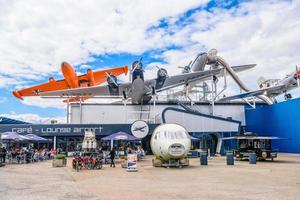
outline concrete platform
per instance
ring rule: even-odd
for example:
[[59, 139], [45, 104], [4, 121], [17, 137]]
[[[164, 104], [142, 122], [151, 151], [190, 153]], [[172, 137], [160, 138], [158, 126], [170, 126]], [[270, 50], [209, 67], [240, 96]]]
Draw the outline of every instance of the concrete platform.
[[152, 167], [151, 162], [152, 156], [149, 156], [144, 160], [138, 163], [138, 172], [128, 172], [118, 164], [115, 169], [105, 165], [102, 170], [83, 170], [79, 172], [75, 172], [70, 166], [71, 162], [68, 162], [68, 166], [64, 168], [52, 168], [51, 161], [30, 164], [16, 165], [8, 165], [4, 168], [0, 168], [0, 199], [7, 200], [35, 200], [52, 199], [50, 200], [79, 199], [85, 200], [108, 199], [158, 199], [162, 200], [167, 199], [270, 199], [299, 199], [300, 193], [300, 155], [286, 154], [279, 154], [279, 158], [273, 162], [258, 162], [257, 165], [251, 165], [246, 161], [236, 161], [234, 166], [226, 166], [225, 157], [216, 157], [211, 159], [208, 166], [200, 166], [199, 159], [190, 159], [191, 166], [181, 169], [173, 168], [169, 169]]

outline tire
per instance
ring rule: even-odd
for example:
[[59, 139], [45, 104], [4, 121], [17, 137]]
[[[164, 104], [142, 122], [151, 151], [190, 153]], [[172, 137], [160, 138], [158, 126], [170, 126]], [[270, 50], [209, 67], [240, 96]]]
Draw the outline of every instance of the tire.
[[101, 163], [97, 163], [96, 169], [99, 169], [97, 170], [102, 169], [102, 164]]
[[96, 169], [102, 169], [102, 160], [97, 160], [96, 163]]

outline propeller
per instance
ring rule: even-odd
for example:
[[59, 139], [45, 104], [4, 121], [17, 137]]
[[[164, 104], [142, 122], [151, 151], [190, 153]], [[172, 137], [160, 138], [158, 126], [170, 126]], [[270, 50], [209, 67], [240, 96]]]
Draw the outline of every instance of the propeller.
[[113, 74], [109, 73], [106, 72], [107, 77], [109, 77], [109, 78], [115, 86], [118, 86], [117, 82], [115, 81], [115, 77], [116, 78]]
[[142, 62], [143, 57], [141, 57], [136, 64], [130, 71], [129, 81], [131, 82], [132, 77], [132, 73], [134, 72], [137, 67], [141, 65], [141, 60]]
[[189, 64], [184, 67], [180, 66], [176, 67], [182, 69], [183, 69], [182, 72], [183, 73], [189, 73], [191, 70], [191, 66], [193, 61], [190, 61]]
[[169, 77], [167, 73], [167, 70], [163, 68], [156, 66], [156, 67], [159, 71], [161, 73], [164, 75], [166, 76], [164, 77]]

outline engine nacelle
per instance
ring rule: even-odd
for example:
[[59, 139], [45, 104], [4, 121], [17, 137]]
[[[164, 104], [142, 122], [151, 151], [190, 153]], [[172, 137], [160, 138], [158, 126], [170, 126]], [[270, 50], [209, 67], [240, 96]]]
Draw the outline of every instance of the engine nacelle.
[[79, 87], [78, 77], [77, 76], [76, 72], [72, 66], [66, 62], [63, 62], [61, 65], [61, 69], [64, 77], [67, 84], [70, 88], [74, 88]]
[[134, 61], [132, 65], [132, 82], [138, 77], [140, 77], [144, 82], [143, 66], [143, 64], [139, 61]]
[[166, 69], [162, 68], [160, 68], [157, 72], [157, 78], [160, 79], [164, 79], [168, 76], [167, 71]]
[[167, 70], [163, 68], [160, 68], [157, 72], [157, 77], [156, 82], [155, 89], [159, 89], [163, 87], [165, 81], [168, 75], [167, 72]]
[[183, 74], [188, 73], [190, 73], [191, 69], [189, 65], [188, 65], [184, 67], [182, 71]]
[[87, 79], [89, 83], [90, 86], [94, 86], [95, 85], [95, 81], [93, 71], [91, 69], [87, 69], [87, 74], [86, 72]]
[[118, 85], [117, 81], [117, 77], [115, 75], [111, 74], [109, 74], [111, 75], [107, 77], [107, 82], [110, 87], [117, 87]]

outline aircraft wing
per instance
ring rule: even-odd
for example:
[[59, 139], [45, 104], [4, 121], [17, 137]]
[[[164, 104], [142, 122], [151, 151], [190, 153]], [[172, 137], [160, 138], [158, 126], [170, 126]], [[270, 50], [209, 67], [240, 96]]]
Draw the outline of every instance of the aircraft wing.
[[[98, 85], [102, 83], [106, 82], [107, 76], [108, 74], [112, 74], [116, 76], [118, 76], [124, 73], [126, 75], [128, 72], [128, 66], [124, 66], [122, 67], [109, 69], [105, 70], [101, 70], [93, 72], [94, 81], [94, 85]], [[88, 79], [87, 74], [85, 74], [78, 77], [79, 81], [83, 80], [87, 80]]]
[[[182, 74], [177, 75], [168, 77], [166, 79], [162, 84], [153, 83], [153, 80], [147, 81], [146, 81], [146, 85], [150, 85], [155, 88], [156, 92], [164, 91], [165, 90], [179, 86], [184, 85], [190, 84], [192, 83], [206, 80], [211, 79], [211, 76], [216, 75], [214, 76], [219, 76], [223, 74], [224, 72], [224, 68], [218, 68], [216, 69], [208, 70]], [[253, 68], [256, 64], [250, 64], [248, 65], [232, 66], [232, 69], [237, 72], [243, 71], [246, 70]], [[150, 83], [147, 84], [147, 82], [152, 82]]]
[[37, 96], [42, 92], [44, 92], [54, 90], [60, 90], [65, 89], [68, 87], [66, 82], [64, 81], [66, 80], [61, 80], [55, 81], [53, 78], [51, 81], [51, 78], [49, 82], [38, 85], [24, 89], [23, 90], [13, 91], [13, 95], [18, 98], [22, 100], [23, 100], [23, 96]]
[[[40, 94], [40, 96], [49, 97], [69, 97], [86, 96], [109, 97], [109, 96], [114, 97], [118, 96], [119, 97], [123, 97], [123, 93], [128, 94], [131, 90], [133, 84], [129, 82], [118, 85], [118, 87], [113, 88], [108, 85], [100, 86], [94, 86], [82, 88], [78, 88], [56, 91], [48, 92], [44, 92]], [[218, 76], [223, 72], [223, 68], [218, 68], [216, 69], [208, 70], [176, 75], [167, 77], [163, 82], [158, 81], [156, 78], [154, 79], [147, 80], [144, 82], [146, 87], [145, 90], [145, 94], [150, 94], [152, 88], [155, 88], [155, 91], [158, 92], [182, 85], [187, 84], [191, 82], [199, 80], [206, 79], [214, 75]], [[245, 66], [238, 66], [232, 69], [236, 71], [242, 71], [251, 68], [256, 65], [247, 65]]]
[[[49, 82], [45, 83], [35, 86], [24, 89], [23, 90], [13, 91], [13, 95], [18, 98], [22, 100], [24, 96], [39, 96], [40, 94], [41, 93], [53, 91], [59, 91], [68, 89], [69, 87], [65, 79], [60, 80], [56, 80], [49, 78]], [[107, 78], [108, 74], [112, 74], [116, 76], [118, 76], [124, 73], [127, 74], [128, 70], [128, 66], [124, 66], [122, 67], [92, 72], [94, 80], [94, 85], [98, 85], [105, 82]], [[78, 76], [78, 80], [83, 82], [88, 80], [87, 74], [83, 74], [85, 75]], [[74, 98], [76, 99], [71, 99], [72, 103], [78, 99]]]
[[214, 69], [212, 70], [200, 71], [196, 72], [181, 74], [173, 76], [167, 77], [163, 83], [159, 84], [157, 81], [157, 79], [153, 79], [145, 82], [146, 85], [155, 88], [156, 92], [160, 92], [165, 90], [179, 86], [188, 84], [191, 82], [195, 81], [200, 80], [211, 77], [213, 75], [219, 75], [222, 70], [223, 69]]
[[[131, 89], [132, 83], [129, 82], [127, 83], [120, 84], [117, 88], [113, 88], [108, 85], [100, 86], [95, 86], [82, 88], [78, 88], [62, 90], [57, 91], [45, 92], [41, 93], [40, 96], [49, 97], [63, 97], [92, 96], [103, 97], [114, 96], [118, 96], [123, 97], [123, 90], [127, 94]], [[166, 79], [162, 85], [157, 84], [157, 79], [152, 79], [145, 81], [145, 86], [148, 87], [148, 91], [150, 92], [153, 86], [157, 92], [165, 90], [174, 87], [186, 84], [190, 81], [199, 79], [203, 77], [207, 77], [220, 72], [222, 69], [216, 69], [214, 70], [210, 70], [191, 73], [182, 74], [174, 76], [168, 77]]]
[[41, 93], [40, 96], [45, 97], [92, 97], [96, 96], [101, 98], [101, 97], [105, 98], [106, 97], [123, 97], [123, 91], [127, 92], [125, 93], [127, 94], [130, 89], [132, 84], [130, 83], [126, 83], [118, 85], [115, 89], [109, 86], [109, 85], [85, 87], [81, 88], [68, 89], [56, 91], [46, 92]]
[[231, 96], [219, 99], [219, 101], [226, 101], [238, 99], [241, 99], [249, 97], [257, 96], [261, 95], [265, 95], [270, 97], [272, 96], [276, 96], [282, 94], [286, 90], [286, 86], [284, 85], [276, 85], [278, 86], [274, 86], [257, 90], [252, 91], [243, 93], [236, 95]]

